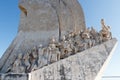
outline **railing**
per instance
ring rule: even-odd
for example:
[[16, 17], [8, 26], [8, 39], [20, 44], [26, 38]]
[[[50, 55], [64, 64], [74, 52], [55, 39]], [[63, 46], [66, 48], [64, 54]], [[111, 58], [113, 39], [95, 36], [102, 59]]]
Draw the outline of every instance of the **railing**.
[[103, 75], [102, 80], [120, 80], [120, 76], [104, 76]]

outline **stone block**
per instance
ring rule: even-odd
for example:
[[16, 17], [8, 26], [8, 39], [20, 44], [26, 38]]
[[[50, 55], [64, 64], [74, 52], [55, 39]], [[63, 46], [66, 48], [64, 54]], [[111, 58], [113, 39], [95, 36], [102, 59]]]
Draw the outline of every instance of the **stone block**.
[[17, 74], [13, 73], [10, 73], [6, 74], [0, 74], [0, 80], [28, 80], [29, 77], [28, 74]]

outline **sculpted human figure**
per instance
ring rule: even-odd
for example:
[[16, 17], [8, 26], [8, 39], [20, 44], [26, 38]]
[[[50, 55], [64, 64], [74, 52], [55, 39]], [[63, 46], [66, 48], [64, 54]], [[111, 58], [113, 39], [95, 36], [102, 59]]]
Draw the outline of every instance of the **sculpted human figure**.
[[38, 57], [39, 57], [43, 56], [43, 47], [41, 43], [38, 47]]
[[100, 37], [101, 35], [102, 39], [103, 42], [111, 39], [112, 37], [112, 35], [110, 31], [110, 26], [106, 26], [103, 19], [101, 20], [102, 30], [100, 32]]
[[85, 50], [84, 49], [84, 41], [81, 37], [81, 32], [80, 32], [76, 35], [73, 45], [74, 43], [74, 50], [73, 48], [74, 52], [75, 53]]
[[23, 58], [25, 67], [27, 68], [25, 68], [27, 73], [28, 71], [29, 73], [29, 70], [31, 66], [29, 59], [30, 59], [29, 55], [30, 55], [28, 51], [24, 56]]
[[83, 39], [90, 38], [89, 34], [89, 30], [87, 29], [83, 31], [81, 36], [82, 38]]
[[102, 29], [110, 32], [110, 26], [105, 25], [104, 19], [101, 19], [101, 21]]
[[79, 52], [83, 50], [82, 47], [83, 49], [83, 44], [84, 42], [81, 36], [82, 32], [80, 31], [79, 31], [74, 38], [74, 44], [73, 42], [75, 49], [75, 53]]
[[36, 46], [34, 46], [32, 50], [32, 54], [35, 59], [38, 57], [38, 51]]
[[90, 32], [90, 36], [92, 43], [91, 47], [92, 46], [95, 46], [97, 42], [98, 44], [99, 42], [99, 38], [98, 40], [99, 36], [99, 35], [97, 31], [92, 27], [91, 28]]
[[25, 71], [25, 69], [22, 63], [22, 57], [23, 57], [21, 53], [20, 54], [19, 52], [18, 57], [15, 61], [13, 65], [13, 67], [12, 71], [15, 73], [24, 73]]
[[52, 63], [57, 61], [60, 60], [60, 53], [59, 48], [56, 47], [56, 39], [55, 41], [54, 37], [49, 45], [49, 49], [50, 61]]
[[104, 20], [105, 19], [101, 19], [102, 30], [103, 29], [107, 28], [106, 27]]
[[69, 40], [68, 41], [67, 49], [68, 53], [67, 52], [66, 56], [69, 56], [77, 52], [75, 51], [78, 51], [78, 47], [76, 50], [76, 48], [73, 41], [71, 39]]
[[91, 38], [94, 39], [95, 39], [97, 35], [96, 36], [97, 32], [93, 27], [91, 27], [90, 34], [91, 34]]
[[41, 43], [38, 48], [38, 69], [47, 64], [47, 60], [44, 54], [46, 54], [44, 53], [48, 51], [45, 50], [45, 47], [44, 49]]
[[78, 33], [75, 37], [75, 42], [78, 44], [81, 39], [80, 40], [80, 35]]
[[90, 34], [89, 29], [87, 29], [84, 31], [83, 32], [81, 36], [83, 40], [84, 48], [85, 50], [90, 47], [91, 47], [91, 45]]
[[38, 57], [38, 54], [37, 47], [34, 46], [32, 50], [32, 60], [31, 65], [32, 63], [31, 68], [32, 72], [33, 71], [37, 69], [38, 65], [37, 61]]
[[68, 36], [70, 40], [71, 39], [73, 42], [76, 35], [76, 33], [74, 32], [70, 32]]
[[64, 58], [65, 57], [64, 54], [64, 42], [68, 40], [65, 38], [68, 38], [68, 33], [67, 36], [65, 35], [62, 36], [62, 41], [61, 42], [60, 49], [61, 53], [60, 58]]
[[64, 40], [66, 41], [62, 41], [61, 44], [62, 45], [61, 52], [61, 58], [64, 58], [70, 56], [72, 54], [72, 50], [71, 45], [69, 42], [70, 41]]

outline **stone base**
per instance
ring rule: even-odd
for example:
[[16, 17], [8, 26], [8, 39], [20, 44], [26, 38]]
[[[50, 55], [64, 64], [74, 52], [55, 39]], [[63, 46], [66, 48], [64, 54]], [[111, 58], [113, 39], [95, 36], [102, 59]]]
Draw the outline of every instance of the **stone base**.
[[0, 74], [0, 80], [29, 80], [28, 77], [29, 79], [29, 75], [27, 74], [18, 74], [10, 73], [8, 74]]
[[113, 50], [115, 49], [117, 41], [116, 39], [113, 39], [108, 41], [103, 43], [104, 44], [98, 45], [96, 46], [79, 53], [76, 54], [64, 59], [49, 65], [42, 68], [38, 70], [32, 72], [27, 75], [28, 74], [4, 74], [0, 75], [1, 79], [0, 80], [101, 80], [101, 77], [105, 68], [109, 61], [111, 56], [112, 56]]

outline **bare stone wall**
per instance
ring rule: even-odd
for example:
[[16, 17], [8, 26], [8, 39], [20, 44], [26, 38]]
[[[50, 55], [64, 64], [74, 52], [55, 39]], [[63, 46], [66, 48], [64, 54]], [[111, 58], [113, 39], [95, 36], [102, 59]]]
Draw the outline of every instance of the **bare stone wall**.
[[18, 0], [20, 1], [19, 4], [21, 11], [21, 18], [20, 22], [19, 31], [48, 31], [53, 30], [51, 31], [58, 29], [59, 27], [63, 30], [61, 31], [68, 31], [72, 30], [73, 31], [76, 26], [77, 30], [81, 29], [85, 29], [85, 25], [84, 16], [82, 9], [78, 1], [76, 0], [33, 0], [35, 1], [29, 0]]

